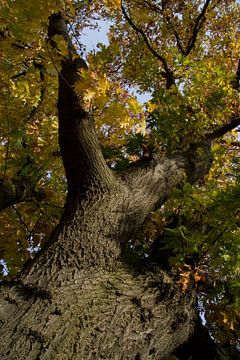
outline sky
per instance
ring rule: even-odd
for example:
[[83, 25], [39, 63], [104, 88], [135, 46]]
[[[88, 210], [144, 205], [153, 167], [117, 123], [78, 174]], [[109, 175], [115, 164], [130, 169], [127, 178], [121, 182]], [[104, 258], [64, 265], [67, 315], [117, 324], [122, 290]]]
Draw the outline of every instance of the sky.
[[99, 25], [99, 29], [88, 29], [83, 32], [80, 37], [80, 41], [85, 47], [86, 45], [86, 51], [88, 52], [97, 49], [96, 45], [99, 43], [104, 43], [102, 44], [108, 45], [109, 43], [107, 33], [112, 22], [108, 21], [100, 21], [98, 23]]
[[[100, 43], [107, 45], [109, 44], [108, 37], [107, 33], [112, 22], [108, 21], [98, 21], [99, 28], [97, 29], [89, 29], [82, 33], [80, 37], [80, 42], [86, 47], [86, 51], [87, 53], [94, 50], [97, 50], [97, 44]], [[138, 94], [136, 89], [132, 87], [131, 91], [137, 98], [139, 102], [143, 104], [150, 100], [151, 96], [152, 95], [148, 93], [142, 94]]]

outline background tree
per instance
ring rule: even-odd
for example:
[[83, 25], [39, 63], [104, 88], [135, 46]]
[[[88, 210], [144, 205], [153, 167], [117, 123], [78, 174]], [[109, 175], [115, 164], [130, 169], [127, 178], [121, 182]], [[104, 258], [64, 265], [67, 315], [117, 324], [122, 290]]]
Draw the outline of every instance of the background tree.
[[[2, 0], [0, 32], [1, 50], [1, 161], [0, 196], [1, 238], [0, 253], [3, 271], [15, 276], [1, 282], [1, 308], [0, 319], [2, 340], [1, 357], [9, 359], [101, 358], [112, 359], [163, 359], [172, 356], [179, 358], [236, 359], [239, 355], [239, 250], [240, 244], [239, 221], [239, 146], [237, 130], [240, 123], [239, 112], [239, 1], [196, 0], [186, 1], [62, 1], [42, 0], [38, 2]], [[99, 44], [97, 49], [85, 55], [80, 36], [85, 28], [97, 28], [100, 20], [110, 21], [109, 45]], [[199, 319], [200, 309], [203, 309], [213, 341]], [[150, 100], [144, 104], [139, 103], [135, 93], [149, 94]]]

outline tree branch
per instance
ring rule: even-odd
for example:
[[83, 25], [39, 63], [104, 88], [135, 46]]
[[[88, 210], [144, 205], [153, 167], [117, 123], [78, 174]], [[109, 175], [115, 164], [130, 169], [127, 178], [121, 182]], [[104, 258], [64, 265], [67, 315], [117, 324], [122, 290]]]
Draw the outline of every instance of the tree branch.
[[[201, 146], [193, 147], [186, 153], [181, 154], [168, 157], [160, 157], [156, 156], [155, 159], [144, 163], [140, 161], [131, 168], [122, 174], [122, 179], [127, 185], [129, 189], [129, 203], [126, 211], [127, 217], [125, 231], [129, 233], [134, 233], [139, 226], [146, 218], [150, 212], [155, 210], [164, 204], [167, 199], [174, 188], [182, 183], [186, 179], [189, 183], [194, 183], [207, 174], [211, 166], [212, 162], [210, 151], [210, 142], [206, 142]], [[128, 235], [127, 240], [130, 240]]]
[[75, 92], [75, 85], [81, 78], [80, 73], [82, 69], [87, 69], [87, 65], [83, 59], [78, 56], [69, 36], [67, 30], [66, 24], [60, 13], [50, 16], [48, 33], [50, 38], [51, 45], [55, 47], [53, 35], [62, 35], [67, 42], [69, 53], [69, 57], [63, 57], [61, 62], [62, 68], [59, 74], [58, 115], [59, 113], [59, 143], [68, 184], [68, 191], [70, 195], [93, 187], [97, 188], [101, 187], [105, 188], [110, 186], [114, 180], [113, 174], [106, 164], [101, 151], [93, 119], [89, 113], [84, 108], [81, 101], [81, 96]]
[[211, 0], [206, 0], [206, 1], [200, 13], [197, 18], [194, 26], [192, 35], [189, 40], [185, 52], [186, 57], [189, 53], [190, 53], [194, 46], [197, 38], [197, 36], [205, 20], [205, 16], [206, 12]]
[[[155, 4], [153, 4], [146, 0], [143, 0], [144, 6], [145, 7], [155, 12], [160, 14], [161, 16], [163, 12], [163, 9], [159, 9], [161, 8], [159, 7]], [[142, 5], [142, 2], [140, 1], [138, 1], [138, 5]]]
[[59, 35], [63, 36], [63, 37], [66, 42], [68, 46], [69, 55], [74, 55], [77, 53], [75, 48], [68, 33], [67, 25], [60, 12], [56, 14], [52, 14], [49, 19], [48, 34], [49, 39], [52, 46], [56, 48], [56, 44], [53, 39], [54, 35]]
[[44, 197], [44, 194], [36, 190], [37, 179], [33, 179], [30, 177], [26, 178], [19, 177], [12, 179], [8, 179], [0, 178], [0, 211], [2, 211], [9, 207], [17, 204], [22, 202], [31, 200], [35, 197], [40, 199]]
[[32, 159], [28, 156], [27, 156], [24, 163], [18, 172], [11, 178], [8, 177], [7, 174], [3, 174], [3, 176], [0, 180], [0, 211], [1, 211], [9, 207], [22, 202], [31, 200], [35, 198], [39, 200], [44, 198], [44, 194], [41, 190], [37, 190], [36, 186], [43, 173]]
[[28, 239], [31, 235], [31, 231], [23, 219], [20, 213], [16, 207], [15, 205], [11, 205], [12, 209], [14, 210], [18, 217], [20, 221], [20, 222], [24, 227], [28, 233]]
[[238, 61], [237, 70], [233, 80], [232, 81], [232, 87], [237, 90], [239, 90], [240, 84], [240, 58]]
[[238, 89], [240, 85], [240, 58], [238, 61], [238, 66], [236, 74], [236, 88]]
[[141, 160], [122, 174], [122, 178], [129, 185], [131, 197], [130, 212], [134, 219], [129, 222], [131, 223], [138, 221], [142, 222], [150, 212], [155, 210], [163, 204], [167, 198], [171, 190], [178, 184], [182, 182], [185, 177], [185, 157], [179, 155], [172, 157], [166, 157], [156, 158], [143, 164]]
[[14, 204], [19, 203], [26, 200], [27, 199], [27, 195], [24, 188], [23, 184], [18, 182], [14, 180], [10, 181], [11, 180], [0, 179], [0, 211], [1, 211]]
[[34, 106], [30, 112], [30, 113], [25, 121], [27, 123], [31, 121], [38, 112], [40, 109], [44, 101], [45, 91], [44, 83], [45, 79], [44, 73], [45, 69], [44, 65], [42, 63], [38, 63], [35, 61], [33, 61], [34, 68], [39, 70], [40, 86], [40, 97], [38, 103]]
[[206, 135], [205, 138], [211, 140], [213, 140], [221, 137], [227, 133], [228, 132], [234, 129], [239, 126], [240, 126], [240, 114], [233, 116], [231, 120], [228, 123], [221, 126], [216, 129], [212, 132]]
[[178, 34], [174, 26], [171, 21], [169, 16], [167, 16], [166, 19], [168, 24], [171, 28], [175, 37], [178, 49], [180, 50], [181, 54], [186, 56], [186, 50], [184, 49]]
[[166, 86], [168, 90], [175, 83], [173, 73], [171, 69], [168, 66], [166, 59], [157, 52], [152, 46], [148, 38], [142, 29], [137, 26], [134, 23], [128, 15], [124, 7], [125, 6], [121, 6], [122, 12], [125, 18], [129, 24], [135, 31], [141, 35], [147, 47], [155, 58], [156, 58], [161, 62], [163, 66], [164, 72], [161, 73], [164, 78], [166, 79], [167, 84]]

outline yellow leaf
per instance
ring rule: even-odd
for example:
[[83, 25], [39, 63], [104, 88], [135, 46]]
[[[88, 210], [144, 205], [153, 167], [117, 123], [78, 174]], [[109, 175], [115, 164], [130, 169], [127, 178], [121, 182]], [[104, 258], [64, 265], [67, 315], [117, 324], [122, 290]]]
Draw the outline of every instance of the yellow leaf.
[[95, 96], [96, 94], [96, 92], [94, 90], [88, 89], [85, 91], [85, 93], [83, 97], [84, 102], [91, 102]]
[[133, 114], [137, 114], [141, 112], [142, 112], [142, 106], [137, 100], [135, 97], [130, 97], [127, 101], [128, 104], [131, 112], [132, 111], [135, 113]]
[[105, 95], [107, 91], [108, 89], [109, 91], [110, 86], [108, 81], [106, 77], [106, 74], [103, 74], [103, 76], [99, 78], [98, 83], [98, 91], [103, 94]]
[[120, 10], [121, 6], [121, 0], [104, 0], [104, 2], [105, 6], [106, 6], [111, 10], [115, 10], [119, 8]]
[[148, 101], [147, 104], [147, 111], [150, 113], [156, 110], [157, 107], [158, 106], [150, 101]]
[[120, 127], [126, 129], [130, 126], [131, 120], [132, 119], [128, 116], [126, 115], [122, 117]]

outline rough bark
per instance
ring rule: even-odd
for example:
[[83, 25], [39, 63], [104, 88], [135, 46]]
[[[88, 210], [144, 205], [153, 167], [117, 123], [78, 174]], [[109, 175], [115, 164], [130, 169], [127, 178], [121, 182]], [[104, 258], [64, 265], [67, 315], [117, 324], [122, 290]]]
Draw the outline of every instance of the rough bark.
[[79, 190], [69, 194], [65, 212], [60, 223], [38, 257], [30, 265], [26, 266], [22, 274], [10, 288], [2, 286], [0, 316], [2, 345], [0, 351], [1, 359], [92, 359], [96, 358], [117, 359], [163, 359], [188, 338], [194, 328], [195, 310], [194, 294], [182, 294], [169, 277], [157, 268], [139, 271], [126, 267], [121, 261], [121, 251], [126, 243], [144, 220], [148, 213], [164, 202], [170, 190], [184, 178], [187, 161], [184, 157], [177, 156], [153, 161], [143, 167], [137, 167], [121, 176], [111, 175], [111, 183], [106, 186], [101, 184], [94, 186], [91, 181], [87, 190]]
[[22, 274], [10, 288], [2, 286], [0, 316], [2, 344], [0, 351], [1, 359], [92, 359], [96, 358], [117, 359], [163, 359], [188, 338], [193, 330], [195, 317], [195, 303], [194, 294], [182, 294], [169, 277], [157, 268], [139, 271], [126, 267], [121, 261], [121, 251], [126, 243], [144, 220], [148, 213], [164, 202], [170, 190], [184, 178], [187, 161], [184, 157], [169, 158], [152, 161], [144, 167], [134, 169], [118, 177], [111, 174], [111, 183], [107, 186], [100, 184], [94, 187], [91, 181], [87, 190], [74, 192], [74, 196], [69, 194], [65, 212], [60, 223], [38, 257], [30, 265], [26, 266]]
[[102, 270], [98, 268], [91, 268], [77, 273], [59, 286], [51, 286], [51, 292], [32, 288], [21, 284], [17, 284], [9, 290], [3, 292], [4, 296], [1, 302], [1, 310], [2, 337], [0, 353], [2, 359], [139, 359], [163, 359], [180, 344], [187, 339], [193, 328], [195, 312], [193, 299], [188, 298], [176, 289], [170, 278], [160, 270], [143, 274], [132, 273], [132, 271], [121, 266], [113, 271]]
[[[206, 173], [210, 167], [208, 146], [200, 152], [196, 148], [187, 153], [170, 157], [155, 158], [144, 165], [140, 163], [123, 174], [116, 175], [108, 168], [100, 150], [93, 119], [84, 111], [79, 98], [73, 87], [79, 76], [78, 70], [87, 65], [80, 59], [71, 60], [71, 56], [62, 62], [62, 68], [59, 78], [59, 141], [69, 189], [64, 215], [48, 242], [32, 263], [27, 264], [18, 279], [1, 285], [0, 310], [1, 359], [161, 359], [165, 358], [189, 337], [193, 331], [196, 318], [195, 295], [193, 290], [188, 293], [182, 293], [174, 284], [172, 279], [159, 268], [150, 266], [140, 271], [124, 264], [121, 255], [126, 244], [150, 212], [162, 205], [173, 189], [185, 179], [193, 182]], [[62, 34], [68, 42], [71, 54], [71, 46], [62, 17], [58, 14], [50, 19], [50, 34]]]

